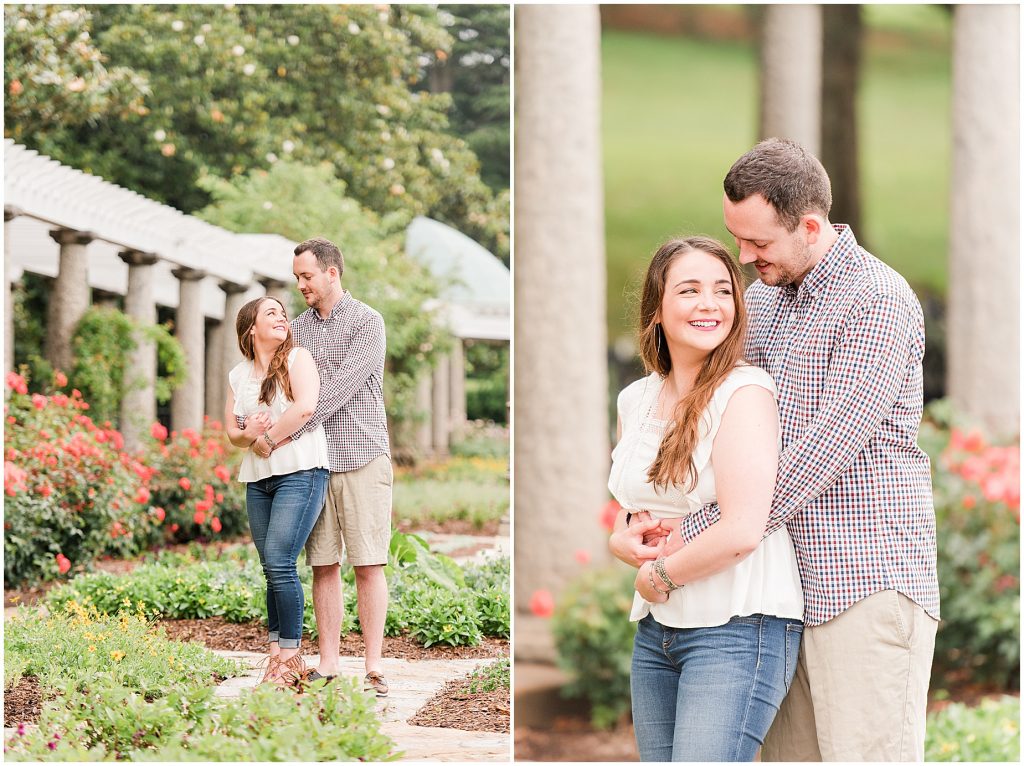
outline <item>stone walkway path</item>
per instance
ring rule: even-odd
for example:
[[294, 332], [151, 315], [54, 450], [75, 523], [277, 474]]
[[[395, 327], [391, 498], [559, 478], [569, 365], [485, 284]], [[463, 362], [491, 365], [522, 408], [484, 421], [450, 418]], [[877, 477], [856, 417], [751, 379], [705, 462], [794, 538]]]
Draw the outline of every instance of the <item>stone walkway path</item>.
[[[412, 761], [503, 762], [510, 760], [510, 735], [490, 732], [471, 732], [454, 729], [415, 726], [405, 723], [450, 680], [462, 678], [477, 667], [492, 661], [488, 659], [438, 660], [406, 660], [383, 658], [383, 671], [390, 688], [389, 697], [377, 701], [377, 711], [383, 723], [382, 732], [392, 738], [403, 755], [400, 760]], [[265, 655], [248, 652], [230, 652], [216, 651], [219, 655], [240, 661], [252, 669], [244, 675], [226, 680], [217, 689], [217, 696], [236, 697], [243, 689], [255, 686], [259, 678], [259, 671], [254, 667]], [[362, 658], [342, 657], [341, 674], [361, 679], [363, 673]], [[315, 666], [319, 659], [315, 654], [306, 658], [308, 664]]]

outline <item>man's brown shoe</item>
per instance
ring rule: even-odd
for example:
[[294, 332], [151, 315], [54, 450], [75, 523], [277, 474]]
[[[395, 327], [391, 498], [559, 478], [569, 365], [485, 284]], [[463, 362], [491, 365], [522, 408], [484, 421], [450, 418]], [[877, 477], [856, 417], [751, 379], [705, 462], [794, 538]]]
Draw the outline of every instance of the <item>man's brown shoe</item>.
[[388, 685], [382, 674], [376, 671], [370, 671], [364, 678], [364, 691], [374, 691], [378, 698], [382, 698], [387, 697], [389, 690]]

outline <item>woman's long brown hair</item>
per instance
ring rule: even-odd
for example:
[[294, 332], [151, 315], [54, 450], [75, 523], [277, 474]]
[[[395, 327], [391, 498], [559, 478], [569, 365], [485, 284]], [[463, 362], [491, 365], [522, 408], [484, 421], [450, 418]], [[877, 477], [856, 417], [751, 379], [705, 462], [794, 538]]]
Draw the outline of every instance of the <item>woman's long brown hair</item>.
[[699, 371], [692, 390], [678, 401], [655, 459], [648, 472], [648, 480], [658, 487], [666, 488], [671, 483], [683, 486], [690, 492], [696, 485], [698, 478], [693, 461], [693, 453], [700, 438], [700, 425], [703, 414], [715, 391], [742, 357], [747, 321], [742, 293], [743, 281], [739, 268], [724, 245], [708, 236], [695, 236], [684, 239], [674, 239], [662, 245], [655, 254], [648, 268], [641, 293], [638, 341], [640, 357], [648, 373], [656, 372], [664, 379], [671, 370], [671, 357], [658, 316], [663, 301], [668, 270], [679, 257], [694, 251], [704, 252], [721, 261], [727, 268], [732, 285], [735, 314], [732, 328], [724, 341], [709, 353]]
[[[289, 324], [286, 338], [275, 351], [267, 368], [260, 390], [258, 401], [270, 405], [276, 394], [279, 385], [289, 401], [293, 400], [287, 361], [289, 353], [293, 347], [293, 340]], [[287, 320], [287, 310], [283, 302], [273, 296], [264, 296], [248, 302], [239, 309], [236, 321], [236, 329], [240, 351], [247, 360], [255, 361], [254, 339], [251, 330], [255, 324], [261, 305], [267, 300], [273, 300], [279, 304]]]

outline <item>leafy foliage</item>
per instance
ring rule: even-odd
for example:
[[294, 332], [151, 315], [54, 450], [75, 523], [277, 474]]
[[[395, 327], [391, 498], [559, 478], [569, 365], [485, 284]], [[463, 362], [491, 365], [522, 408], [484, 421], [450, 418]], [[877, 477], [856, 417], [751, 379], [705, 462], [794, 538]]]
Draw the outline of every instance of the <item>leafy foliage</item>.
[[474, 671], [470, 676], [470, 693], [476, 693], [494, 691], [500, 688], [510, 690], [510, 660], [506, 657], [487, 664]]
[[[417, 90], [434, 51], [447, 56], [453, 42], [430, 6], [316, 5], [237, 5], [100, 5], [87, 10], [56, 6], [44, 14], [27, 5], [5, 8], [5, 79], [9, 135], [43, 153], [190, 213], [209, 203], [209, 193], [195, 184], [204, 170], [225, 179], [274, 164], [281, 156], [312, 164], [327, 161], [361, 203], [377, 211], [429, 215], [451, 224], [502, 256], [508, 253], [508, 199], [497, 200], [479, 176], [479, 161], [464, 141], [450, 134], [447, 116], [451, 97]], [[86, 44], [91, 76], [75, 76]]]
[[1020, 762], [1020, 697], [1005, 696], [999, 699], [985, 699], [976, 708], [957, 703], [952, 704], [928, 716], [925, 750], [925, 761], [933, 762]]

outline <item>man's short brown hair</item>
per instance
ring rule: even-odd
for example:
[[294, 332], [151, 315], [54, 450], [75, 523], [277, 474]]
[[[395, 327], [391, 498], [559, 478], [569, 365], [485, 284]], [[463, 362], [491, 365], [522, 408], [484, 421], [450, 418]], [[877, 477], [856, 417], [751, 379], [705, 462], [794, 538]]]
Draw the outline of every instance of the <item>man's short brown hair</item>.
[[777, 138], [769, 138], [760, 142], [736, 161], [725, 177], [723, 186], [728, 199], [735, 204], [759, 193], [775, 209], [778, 222], [791, 232], [795, 230], [802, 216], [809, 213], [818, 213], [827, 218], [832, 204], [831, 186], [827, 173], [818, 159], [794, 141]]
[[339, 248], [331, 241], [323, 237], [313, 237], [297, 245], [294, 250], [294, 255], [298, 256], [307, 251], [311, 252], [315, 257], [320, 268], [324, 271], [333, 266], [337, 269], [340, 279], [344, 270], [344, 258]]

